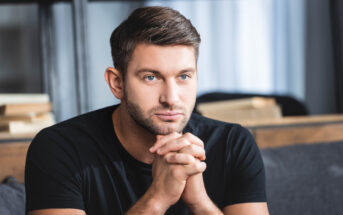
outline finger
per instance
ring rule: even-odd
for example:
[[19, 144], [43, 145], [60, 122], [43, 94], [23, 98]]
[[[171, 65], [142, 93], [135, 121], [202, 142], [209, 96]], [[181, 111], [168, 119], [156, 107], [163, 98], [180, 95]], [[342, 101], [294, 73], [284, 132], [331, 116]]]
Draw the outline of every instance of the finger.
[[191, 144], [188, 140], [182, 137], [181, 138], [173, 139], [163, 145], [159, 148], [156, 150], [157, 154], [162, 155], [163, 155], [169, 152], [177, 152], [183, 148]]
[[197, 161], [199, 162], [195, 162], [191, 164], [185, 165], [183, 166], [185, 173], [189, 176], [195, 175], [201, 173], [205, 171], [206, 167], [206, 163], [204, 162], [203, 162]]
[[200, 160], [205, 160], [206, 158], [205, 152], [204, 148], [201, 147], [197, 145], [191, 144], [189, 145], [184, 147], [178, 152], [181, 153], [189, 154]]
[[164, 137], [164, 135], [156, 135], [156, 141], [157, 141]]
[[193, 156], [189, 154], [177, 153], [169, 153], [164, 156], [165, 161], [169, 164], [177, 164], [186, 165], [191, 164], [195, 162], [196, 162], [196, 160]]
[[187, 139], [187, 140], [193, 144], [203, 147], [204, 147], [204, 144], [202, 140], [196, 136], [188, 132], [184, 134], [183, 133], [183, 137]]
[[167, 135], [157, 135], [156, 139], [157, 139], [153, 146], [148, 150], [152, 153], [155, 153], [158, 148], [162, 146], [169, 141], [169, 140], [174, 139], [180, 136], [181, 136], [181, 134], [176, 132], [172, 132], [174, 133], [171, 133]]

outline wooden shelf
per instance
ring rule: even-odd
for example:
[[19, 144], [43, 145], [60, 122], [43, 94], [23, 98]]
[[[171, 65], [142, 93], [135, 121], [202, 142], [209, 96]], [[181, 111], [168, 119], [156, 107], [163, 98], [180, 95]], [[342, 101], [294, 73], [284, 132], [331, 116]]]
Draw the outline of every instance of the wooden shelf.
[[312, 124], [310, 125], [316, 124], [327, 124], [338, 123], [342, 122], [343, 124], [343, 114], [336, 114], [332, 115], [324, 115], [304, 116], [284, 117], [277, 119], [272, 119], [258, 120], [254, 121], [252, 120], [242, 123], [243, 126], [251, 128], [257, 127], [261, 128], [262, 127], [266, 127], [287, 126], [305, 125]]
[[23, 183], [24, 181], [25, 163], [27, 151], [30, 144], [30, 143], [27, 142], [23, 143], [21, 142], [19, 143], [0, 144], [0, 162], [1, 166], [0, 177], [0, 182], [4, 180], [6, 177], [10, 176], [14, 176], [19, 182]]
[[305, 144], [320, 143], [338, 141], [343, 140], [343, 115], [323, 115], [319, 116], [295, 117], [285, 117], [280, 119], [253, 121], [242, 124], [244, 126], [248, 128], [254, 136], [259, 147], [261, 148], [285, 146], [289, 145], [300, 144], [300, 143]]
[[29, 133], [17, 134], [13, 134], [6, 132], [0, 132], [0, 144], [1, 142], [5, 142], [22, 141], [27, 141], [32, 140], [37, 133]]

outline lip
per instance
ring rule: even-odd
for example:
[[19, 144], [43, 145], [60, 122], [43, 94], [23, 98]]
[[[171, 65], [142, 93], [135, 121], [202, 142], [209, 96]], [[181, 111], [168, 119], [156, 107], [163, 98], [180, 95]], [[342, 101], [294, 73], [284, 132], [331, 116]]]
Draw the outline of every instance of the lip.
[[183, 113], [177, 112], [170, 111], [166, 112], [160, 112], [155, 114], [158, 118], [164, 121], [174, 121], [178, 119], [183, 116]]

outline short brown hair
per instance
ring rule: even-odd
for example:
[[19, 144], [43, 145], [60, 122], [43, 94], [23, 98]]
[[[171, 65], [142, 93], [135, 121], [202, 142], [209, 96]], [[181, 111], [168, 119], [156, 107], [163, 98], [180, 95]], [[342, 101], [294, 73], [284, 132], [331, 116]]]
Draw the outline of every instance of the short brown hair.
[[112, 33], [110, 40], [112, 57], [115, 68], [119, 70], [125, 79], [126, 73], [129, 61], [130, 61], [135, 47], [140, 43], [146, 43], [158, 45], [189, 45], [194, 47], [196, 60], [198, 58], [199, 46], [201, 41], [200, 36], [195, 28], [190, 21], [177, 11], [167, 7], [153, 6], [155, 7], [145, 7], [134, 10], [127, 19], [120, 24]]

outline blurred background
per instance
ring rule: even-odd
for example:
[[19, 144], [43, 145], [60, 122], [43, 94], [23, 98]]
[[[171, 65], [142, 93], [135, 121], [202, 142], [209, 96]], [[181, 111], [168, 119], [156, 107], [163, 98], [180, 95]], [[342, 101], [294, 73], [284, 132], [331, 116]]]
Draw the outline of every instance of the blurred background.
[[160, 5], [174, 8], [190, 19], [201, 35], [202, 41], [200, 48], [199, 65], [198, 96], [211, 92], [250, 93], [271, 95], [287, 95], [295, 98], [306, 105], [310, 114], [319, 114], [342, 113], [343, 94], [342, 85], [342, 30], [342, 14], [338, 12], [342, 5], [341, 1], [327, 0], [225, 0], [113, 1], [0, 1], [0, 93], [48, 93], [52, 101], [56, 121], [61, 121], [87, 111], [93, 110], [120, 102], [111, 94], [104, 78], [104, 72], [107, 67], [113, 65], [110, 50], [109, 39], [112, 32], [135, 8], [143, 6]]

